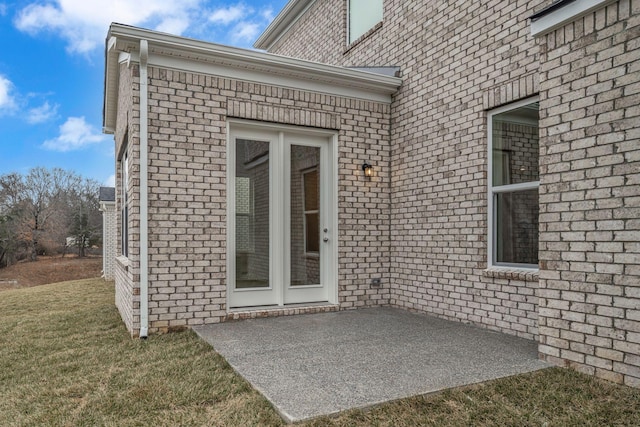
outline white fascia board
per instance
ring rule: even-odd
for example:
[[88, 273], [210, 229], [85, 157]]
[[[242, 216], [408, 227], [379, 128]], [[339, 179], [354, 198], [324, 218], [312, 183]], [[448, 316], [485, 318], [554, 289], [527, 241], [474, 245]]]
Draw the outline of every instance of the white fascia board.
[[104, 97], [103, 112], [103, 125], [102, 132], [106, 134], [114, 134], [117, 116], [117, 102], [119, 87], [119, 79], [120, 75], [119, 68], [120, 64], [125, 63], [129, 64], [131, 55], [126, 52], [118, 51], [116, 47], [117, 43], [116, 37], [110, 37], [107, 44], [105, 59]]
[[112, 134], [115, 132], [115, 126], [117, 111], [117, 102], [119, 79], [118, 64], [118, 60], [119, 53], [115, 50], [116, 42], [116, 37], [110, 37], [107, 42], [105, 54], [105, 67], [103, 116], [103, 133]]
[[366, 82], [350, 85], [338, 77], [328, 78], [321, 80], [309, 79], [299, 71], [288, 73], [271, 73], [250, 68], [231, 67], [225, 64], [216, 64], [164, 55], [156, 53], [152, 50], [149, 60], [149, 65], [176, 70], [216, 76], [268, 85], [321, 93], [351, 98], [355, 98], [385, 103], [391, 103], [391, 93], [371, 92], [371, 86]]
[[105, 131], [113, 130], [117, 108], [117, 86], [116, 82], [120, 53], [127, 53], [130, 61], [137, 62], [139, 44], [140, 40], [147, 40], [149, 45], [149, 64], [172, 69], [225, 77], [295, 89], [319, 92], [332, 95], [389, 103], [402, 82], [400, 78], [387, 76], [254, 51], [221, 45], [113, 23], [110, 30], [111, 38], [116, 41], [108, 49], [105, 81], [114, 83], [106, 85], [105, 96], [105, 116], [104, 125]]
[[579, 0], [570, 3], [536, 19], [531, 21], [531, 35], [535, 37], [543, 35], [548, 33], [593, 11], [604, 7], [616, 2], [618, 0]]
[[313, 4], [316, 0], [290, 0], [259, 37], [254, 44], [253, 47], [257, 49], [269, 50], [289, 29]]

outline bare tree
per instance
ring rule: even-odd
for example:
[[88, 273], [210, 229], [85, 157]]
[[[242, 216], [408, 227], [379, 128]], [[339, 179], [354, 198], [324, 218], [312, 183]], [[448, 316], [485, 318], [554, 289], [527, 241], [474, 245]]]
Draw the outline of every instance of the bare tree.
[[22, 243], [19, 237], [20, 222], [22, 215], [22, 205], [20, 196], [23, 191], [23, 186], [22, 177], [19, 174], [13, 173], [0, 176], [0, 268], [14, 263]]
[[22, 197], [26, 212], [23, 230], [23, 239], [31, 243], [31, 260], [36, 260], [38, 253], [38, 243], [45, 233], [50, 232], [48, 228], [52, 222], [52, 218], [64, 208], [66, 195], [75, 186], [79, 185], [81, 178], [75, 174], [58, 168], [50, 170], [40, 167], [30, 169], [29, 174], [25, 177]]
[[88, 245], [95, 243], [95, 238], [101, 234], [98, 207], [98, 183], [81, 177], [75, 173], [56, 168], [52, 169], [37, 167], [24, 176], [14, 173], [0, 176], [0, 265], [10, 263], [6, 253], [16, 253], [19, 249], [26, 250], [31, 260], [35, 260], [44, 247], [52, 247], [63, 248], [67, 237], [72, 236], [80, 240], [78, 244], [79, 254], [83, 256]]
[[69, 217], [71, 220], [69, 229], [70, 233], [73, 237], [78, 250], [78, 255], [83, 258], [86, 254], [86, 248], [94, 244], [99, 240], [101, 233], [102, 218], [99, 212], [99, 202], [98, 198], [99, 184], [93, 180], [84, 180], [78, 185], [74, 187], [69, 195], [69, 207], [71, 210]]

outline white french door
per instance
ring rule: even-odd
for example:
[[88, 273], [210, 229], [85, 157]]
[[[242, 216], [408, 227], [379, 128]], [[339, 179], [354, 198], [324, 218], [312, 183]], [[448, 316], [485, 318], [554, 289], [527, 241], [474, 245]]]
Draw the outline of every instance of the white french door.
[[336, 170], [335, 135], [325, 132], [231, 122], [229, 126], [228, 153], [228, 251], [227, 270], [229, 307], [274, 306], [299, 303], [324, 302], [336, 302], [336, 193]]

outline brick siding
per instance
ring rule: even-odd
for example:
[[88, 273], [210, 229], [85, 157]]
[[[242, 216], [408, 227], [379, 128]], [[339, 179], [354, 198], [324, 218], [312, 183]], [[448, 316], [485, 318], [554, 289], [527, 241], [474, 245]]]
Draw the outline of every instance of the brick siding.
[[114, 202], [100, 202], [103, 219], [103, 237], [102, 241], [103, 251], [103, 278], [106, 280], [114, 280], [115, 260], [117, 252], [117, 241], [118, 237], [117, 230], [117, 214]]
[[[232, 319], [301, 313], [306, 309], [283, 308], [273, 311], [229, 313], [226, 306], [226, 127], [228, 117], [336, 130], [338, 134], [339, 309], [385, 304], [433, 314], [540, 341], [542, 358], [628, 385], [640, 386], [640, 210], [640, 77], [640, 0], [621, 0], [535, 40], [531, 35], [529, 17], [552, 0], [432, 2], [394, 0], [384, 1], [384, 21], [351, 45], [346, 44], [346, 1], [318, 0], [271, 49], [272, 53], [343, 66], [400, 66], [403, 83], [390, 105], [151, 67], [149, 81], [149, 261], [150, 332]], [[488, 153], [487, 115], [492, 109], [538, 95], [540, 100], [539, 271], [487, 267]], [[138, 230], [137, 124], [137, 75], [135, 66], [121, 69], [121, 91], [116, 142], [125, 134], [122, 123], [129, 122], [131, 171], [131, 242], [136, 242]], [[116, 272], [117, 297], [124, 320], [134, 335], [140, 323], [137, 314], [138, 248], [132, 243], [128, 265], [120, 257]], [[374, 178], [367, 180], [358, 169], [365, 159], [377, 166]], [[382, 289], [368, 286], [372, 277], [382, 277]], [[308, 309], [315, 312], [338, 309], [331, 305]]]
[[602, 378], [640, 387], [640, 95], [640, 1], [619, 1], [539, 38], [541, 57], [540, 84], [541, 132], [540, 241], [540, 351], [546, 360], [562, 365], [567, 365]]
[[[138, 336], [140, 327], [139, 300], [139, 200], [140, 189], [139, 178], [136, 174], [139, 170], [139, 96], [138, 69], [136, 65], [128, 69], [123, 63], [120, 67], [117, 126], [114, 135], [117, 160], [116, 165], [116, 206], [117, 224], [116, 259], [114, 271], [115, 285], [115, 303], [129, 332], [134, 336]], [[125, 145], [129, 158], [129, 181], [126, 186], [129, 196], [129, 258], [122, 257], [122, 218], [121, 213], [123, 201], [121, 183], [122, 177], [121, 160]], [[128, 137], [129, 141], [124, 140]]]
[[[170, 330], [181, 327], [223, 321], [228, 317], [226, 302], [226, 238], [227, 234], [226, 149], [226, 124], [229, 117], [338, 130], [339, 172], [339, 306], [344, 309], [389, 303], [389, 163], [389, 105], [254, 84], [216, 77], [150, 67], [149, 74], [149, 309], [150, 332]], [[364, 157], [380, 167], [374, 181], [365, 180], [360, 169]], [[385, 286], [374, 290], [369, 284], [371, 277], [382, 277]], [[280, 314], [290, 314], [301, 310], [282, 309]]]
[[529, 34], [529, 16], [549, 2], [540, 1], [486, 2], [458, 2], [384, 1], [384, 23], [348, 47], [346, 43], [345, 1], [327, 0], [317, 2], [272, 49], [273, 53], [346, 66], [400, 66], [403, 83], [392, 104], [391, 191], [391, 255], [392, 305], [468, 322], [531, 339], [537, 337], [537, 275], [487, 271], [487, 170], [487, 110], [538, 94], [538, 46]]

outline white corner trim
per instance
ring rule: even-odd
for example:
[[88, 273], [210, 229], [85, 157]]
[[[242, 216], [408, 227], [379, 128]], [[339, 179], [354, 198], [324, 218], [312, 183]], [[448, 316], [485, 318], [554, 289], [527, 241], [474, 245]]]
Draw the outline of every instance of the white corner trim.
[[579, 0], [570, 3], [536, 19], [531, 21], [531, 35], [535, 37], [546, 34], [597, 9], [604, 7], [616, 2], [618, 0]]

